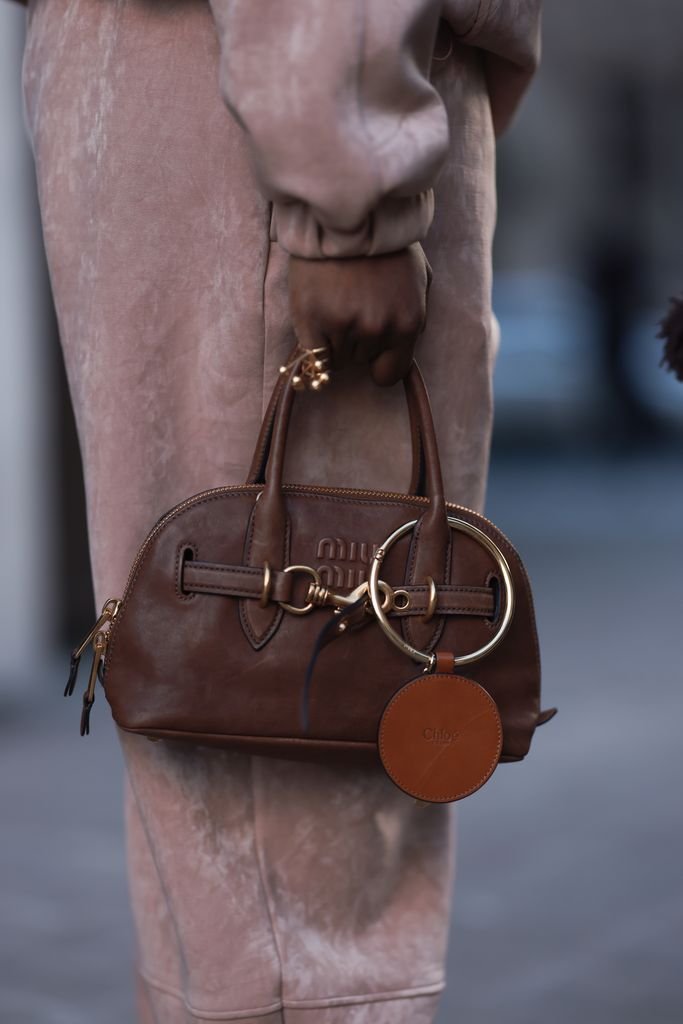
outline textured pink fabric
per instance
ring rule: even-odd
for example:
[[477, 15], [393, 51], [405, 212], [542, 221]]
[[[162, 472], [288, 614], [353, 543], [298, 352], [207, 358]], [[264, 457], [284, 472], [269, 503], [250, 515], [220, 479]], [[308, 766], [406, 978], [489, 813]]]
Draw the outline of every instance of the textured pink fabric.
[[[287, 317], [286, 251], [270, 239], [271, 207], [254, 181], [247, 138], [226, 109], [218, 88], [220, 48], [210, 8], [203, 0], [30, 0], [24, 74], [27, 122], [34, 149], [46, 248], [62, 343], [83, 455], [91, 552], [97, 603], [122, 592], [133, 555], [157, 517], [176, 502], [205, 487], [243, 481], [267, 398], [292, 339]], [[138, 932], [140, 1020], [166, 1024], [224, 1020], [293, 1024], [430, 1024], [443, 986], [453, 867], [451, 812], [446, 806], [419, 808], [378, 770], [344, 771], [160, 743], [121, 734], [128, 778], [126, 809], [132, 903]], [[424, 247], [434, 270], [429, 324], [417, 351], [430, 390], [449, 497], [477, 508], [483, 499], [491, 415], [490, 386], [496, 341], [490, 307], [490, 250], [494, 219], [494, 129], [482, 54], [457, 41], [448, 60], [434, 64], [431, 77], [448, 122], [449, 146], [435, 189], [436, 217]], [[291, 480], [403, 489], [409, 478], [409, 437], [401, 387], [378, 390], [357, 366], [335, 377], [324, 397], [306, 393], [296, 403], [286, 476]], [[326, 68], [311, 56], [322, 103]], [[105, 707], [97, 703], [94, 730], [105, 728]], [[386, 460], [389, 441], [398, 456]]]
[[[449, 152], [450, 123], [442, 98], [430, 80], [431, 60], [440, 17], [443, 21], [439, 45], [452, 47], [455, 39], [486, 48], [485, 63], [496, 129], [506, 126], [538, 60], [538, 0], [345, 0], [211, 0], [221, 43], [220, 81], [224, 99], [247, 133], [255, 169], [264, 193], [273, 200], [271, 237], [292, 253], [306, 257], [369, 255], [395, 250], [425, 237], [434, 215], [433, 184]], [[454, 150], [467, 140], [452, 139]]]

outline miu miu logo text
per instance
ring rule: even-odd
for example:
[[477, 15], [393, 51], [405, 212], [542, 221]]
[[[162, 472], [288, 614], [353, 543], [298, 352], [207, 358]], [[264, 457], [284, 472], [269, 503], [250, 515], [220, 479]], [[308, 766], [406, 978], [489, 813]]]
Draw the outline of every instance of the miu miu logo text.
[[[316, 556], [318, 563], [316, 567], [322, 582], [326, 587], [354, 589], [367, 580], [367, 567], [379, 545], [336, 537], [323, 537], [317, 543]], [[345, 565], [337, 564], [341, 562], [352, 563]]]

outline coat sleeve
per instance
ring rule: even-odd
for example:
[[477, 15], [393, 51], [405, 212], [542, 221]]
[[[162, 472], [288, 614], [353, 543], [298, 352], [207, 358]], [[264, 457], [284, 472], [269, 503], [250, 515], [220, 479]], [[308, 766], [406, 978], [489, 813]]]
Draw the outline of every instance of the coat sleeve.
[[507, 127], [538, 65], [540, 57], [540, 20], [541, 0], [444, 0], [443, 16], [448, 22], [458, 42], [482, 49], [487, 83], [495, 130], [498, 135]]
[[448, 150], [448, 123], [443, 103], [428, 78], [442, 4], [439, 0], [210, 0], [220, 41], [220, 89], [227, 106], [247, 134], [256, 175], [272, 206], [271, 237], [290, 253], [309, 258], [365, 256], [398, 250], [426, 236], [434, 213], [433, 184]]

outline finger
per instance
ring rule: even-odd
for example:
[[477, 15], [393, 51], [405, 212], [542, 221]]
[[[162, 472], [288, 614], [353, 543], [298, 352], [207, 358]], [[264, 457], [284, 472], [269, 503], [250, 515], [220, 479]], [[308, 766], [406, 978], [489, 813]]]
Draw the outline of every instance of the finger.
[[300, 348], [305, 349], [311, 349], [326, 345], [327, 341], [321, 329], [316, 322], [309, 317], [304, 317], [300, 316], [296, 317], [292, 316], [292, 324], [295, 336]]
[[325, 333], [321, 324], [315, 319], [309, 316], [301, 316], [291, 319], [296, 339], [300, 349], [317, 350], [316, 357], [326, 364], [326, 369], [334, 368], [336, 361], [334, 347], [330, 339]]
[[412, 345], [389, 349], [384, 351], [372, 361], [370, 368], [372, 377], [376, 384], [383, 387], [392, 386], [408, 374], [412, 361], [413, 349]]
[[372, 362], [385, 350], [390, 347], [391, 339], [384, 335], [378, 334], [361, 334], [357, 332], [349, 337], [350, 345], [350, 355], [351, 361], [357, 364], [367, 365]]
[[331, 369], [342, 369], [349, 361], [348, 345], [343, 332], [335, 331], [326, 335], [326, 342], [328, 350], [328, 354], [329, 364]]

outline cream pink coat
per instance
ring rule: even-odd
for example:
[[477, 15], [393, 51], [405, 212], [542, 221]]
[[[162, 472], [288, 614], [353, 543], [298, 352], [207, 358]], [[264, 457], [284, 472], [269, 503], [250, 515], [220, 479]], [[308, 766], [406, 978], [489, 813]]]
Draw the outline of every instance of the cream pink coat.
[[[537, 0], [211, 0], [29, 0], [24, 76], [27, 126], [34, 149], [47, 256], [83, 457], [96, 602], [122, 592], [130, 562], [149, 528], [170, 505], [203, 488], [242, 481], [277, 368], [292, 343], [285, 290], [288, 252], [314, 258], [381, 253], [422, 239], [434, 271], [429, 323], [417, 351], [431, 394], [449, 498], [477, 508], [483, 500], [491, 417], [491, 376], [497, 340], [490, 305], [490, 253], [495, 214], [494, 135], [508, 121], [537, 58]], [[121, 734], [128, 779], [126, 809], [132, 903], [137, 928], [140, 1020], [160, 1024], [247, 1020], [255, 1024], [430, 1024], [442, 989], [453, 871], [451, 812], [445, 805], [421, 809], [377, 770], [340, 770], [168, 745]], [[409, 440], [401, 387], [381, 391], [357, 368], [337, 375], [325, 396], [305, 395], [296, 407], [287, 476], [292, 480], [401, 489], [407, 485]], [[95, 707], [94, 736], [107, 726], [106, 704]], [[389, 438], [404, 457], [386, 460]]]

